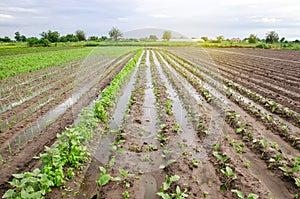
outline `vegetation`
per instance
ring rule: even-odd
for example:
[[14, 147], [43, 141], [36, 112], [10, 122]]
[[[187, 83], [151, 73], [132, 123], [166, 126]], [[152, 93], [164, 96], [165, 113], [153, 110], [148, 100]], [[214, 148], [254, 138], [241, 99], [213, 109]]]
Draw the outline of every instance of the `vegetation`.
[[108, 32], [110, 33], [108, 33], [111, 39], [116, 40], [117, 40], [121, 37], [122, 37], [123, 34], [118, 28], [114, 27]]
[[270, 43], [273, 44], [274, 43], [278, 43], [279, 39], [279, 37], [278, 33], [275, 32], [275, 31], [271, 31], [267, 33], [266, 36], [266, 43]]
[[170, 31], [164, 31], [163, 34], [162, 39], [166, 41], [169, 41], [172, 37], [172, 32]]

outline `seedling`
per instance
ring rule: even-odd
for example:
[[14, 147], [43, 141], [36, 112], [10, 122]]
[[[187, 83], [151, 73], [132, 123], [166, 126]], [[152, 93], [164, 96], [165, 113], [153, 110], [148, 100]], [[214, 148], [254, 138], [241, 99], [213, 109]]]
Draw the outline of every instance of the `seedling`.
[[193, 159], [192, 161], [192, 165], [196, 168], [200, 167], [199, 166], [199, 162]]
[[236, 179], [236, 175], [233, 171], [229, 166], [224, 167], [226, 168], [221, 169], [221, 172], [226, 175], [227, 179], [223, 185], [221, 185], [220, 190], [222, 190], [223, 191], [228, 190], [229, 187], [231, 182]]
[[245, 164], [244, 164], [247, 169], [251, 168], [250, 167], [250, 162], [248, 161], [246, 161]]
[[[232, 189], [231, 192], [235, 193], [238, 197], [244, 199], [245, 198], [245, 194], [243, 192], [236, 189]], [[247, 198], [248, 199], [257, 199], [259, 196], [255, 194], [251, 193], [250, 193]]]
[[122, 194], [123, 198], [125, 199], [129, 199], [130, 196], [128, 191], [124, 191]]
[[266, 140], [262, 139], [261, 141], [260, 139], [260, 142], [263, 148], [267, 148], [268, 146], [268, 142]]
[[98, 177], [97, 185], [98, 184], [100, 186], [105, 186], [109, 181], [113, 179], [104, 167], [100, 166], [99, 167], [99, 168], [101, 172]]
[[175, 193], [168, 193], [172, 183], [177, 181], [181, 178], [180, 177], [176, 175], [169, 177], [167, 174], [166, 177], [166, 182], [163, 182], [163, 183], [162, 187], [161, 187], [159, 192], [155, 193], [164, 199], [184, 199], [188, 197], [187, 190], [181, 191], [180, 187], [178, 186], [176, 186], [176, 190]]
[[177, 123], [176, 123], [173, 128], [174, 133], [175, 132], [179, 132], [180, 128], [180, 125]]
[[226, 165], [227, 164], [227, 160], [229, 160], [229, 157], [225, 154], [226, 155], [222, 155], [217, 152], [213, 152], [213, 155], [219, 159], [221, 161], [222, 165]]

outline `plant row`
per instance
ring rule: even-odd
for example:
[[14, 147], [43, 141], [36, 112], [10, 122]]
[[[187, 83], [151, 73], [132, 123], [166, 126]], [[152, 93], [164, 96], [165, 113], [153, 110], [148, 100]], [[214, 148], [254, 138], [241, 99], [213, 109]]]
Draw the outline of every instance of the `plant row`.
[[257, 102], [263, 106], [268, 110], [273, 113], [277, 114], [284, 118], [290, 118], [290, 119], [294, 124], [299, 126], [300, 124], [300, 116], [299, 114], [280, 104], [276, 102], [272, 99], [268, 99], [255, 92], [252, 91], [236, 83], [231, 80], [225, 78], [204, 67], [195, 64], [183, 58], [169, 52], [167, 52], [171, 57], [177, 59], [175, 60], [183, 66], [188, 66], [193, 68], [193, 70], [200, 74], [199, 71], [200, 71], [214, 78], [214, 79], [224, 83], [226, 86], [238, 92], [248, 98], [253, 100], [253, 101]]
[[[271, 169], [276, 173], [281, 172], [285, 176], [286, 176], [295, 183], [295, 186], [300, 186], [299, 181], [299, 172], [298, 174], [299, 166], [299, 157], [294, 157], [293, 160], [286, 158], [288, 157], [283, 157], [283, 155], [276, 145], [270, 149], [269, 146], [274, 146], [266, 140], [255, 137], [258, 133], [254, 131], [251, 125], [241, 122], [237, 113], [229, 107], [225, 107], [226, 117], [226, 123], [236, 130], [236, 133], [241, 134], [242, 138], [246, 138], [249, 139], [247, 142], [248, 147], [253, 150], [256, 154], [260, 155], [261, 159], [265, 161], [267, 165]], [[173, 68], [177, 67], [180, 74], [186, 77], [189, 82], [195, 87], [195, 89], [199, 91], [195, 86], [197, 86], [197, 84], [192, 84], [192, 82], [199, 81], [192, 76], [184, 74], [184, 70], [173, 63], [169, 59], [169, 62]], [[276, 156], [280, 156], [282, 161], [276, 161], [276, 167], [270, 167], [270, 163], [279, 158]], [[218, 101], [218, 99], [213, 97], [213, 101]], [[288, 172], [283, 171], [284, 167]], [[215, 103], [220, 103], [219, 101]], [[200, 81], [198, 84], [201, 84]], [[211, 100], [209, 101], [206, 102], [211, 102]]]
[[[42, 165], [43, 163], [42, 169], [37, 168], [32, 172], [27, 172], [20, 174], [13, 174], [14, 179], [8, 183], [14, 188], [8, 190], [2, 197], [5, 198], [43, 198], [46, 193], [50, 192], [52, 187], [57, 186], [59, 187], [65, 184], [67, 179], [73, 178], [76, 174], [75, 172], [81, 172], [80, 170], [88, 159], [90, 155], [86, 145], [93, 137], [95, 133], [95, 129], [99, 126], [99, 122], [103, 124], [107, 121], [98, 115], [97, 108], [100, 102], [108, 102], [104, 100], [101, 100], [103, 96], [113, 96], [108, 94], [116, 91], [116, 85], [117, 85], [124, 81], [120, 78], [126, 78], [126, 76], [130, 75], [130, 71], [134, 68], [136, 62], [142, 51], [138, 51], [135, 57], [130, 61], [126, 65], [123, 69], [115, 78], [112, 83], [102, 94], [100, 101], [96, 103], [95, 107], [84, 108], [80, 115], [80, 121], [76, 127], [70, 128], [60, 134], [57, 134], [57, 141], [52, 148], [46, 147], [44, 154], [40, 154], [38, 158], [41, 159]], [[97, 130], [101, 132], [103, 130], [99, 129]]]
[[[291, 132], [283, 120], [281, 123], [277, 118], [275, 118], [270, 114], [268, 114], [263, 111], [259, 108], [253, 105], [248, 103], [228, 88], [220, 88], [220, 86], [216, 86], [214, 82], [214, 81], [201, 75], [197, 69], [188, 64], [183, 62], [180, 65], [192, 74], [199, 78], [203, 81], [207, 82], [212, 85], [215, 85], [215, 87], [219, 92], [223, 92], [225, 91], [226, 96], [232, 100], [234, 102], [240, 106], [246, 111], [250, 113], [259, 118], [261, 122], [263, 122], [265, 126], [269, 127], [275, 133], [280, 135], [285, 140], [291, 144], [295, 148], [299, 149], [300, 140]], [[177, 67], [179, 66], [174, 63], [175, 59], [176, 59], [176, 63], [179, 60], [172, 56], [172, 62], [169, 57], [165, 57], [165, 59], [175, 68], [179, 68]], [[183, 72], [185, 77], [189, 76], [188, 75]]]

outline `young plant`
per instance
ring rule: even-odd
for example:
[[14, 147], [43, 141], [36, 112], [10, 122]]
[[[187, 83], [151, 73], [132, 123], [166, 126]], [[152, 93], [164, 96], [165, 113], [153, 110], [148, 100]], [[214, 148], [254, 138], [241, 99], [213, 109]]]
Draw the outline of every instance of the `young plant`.
[[230, 185], [231, 182], [236, 179], [236, 175], [233, 171], [229, 166], [224, 167], [226, 168], [221, 169], [221, 172], [226, 175], [227, 178], [224, 184], [222, 185], [221, 185], [220, 189], [223, 191], [225, 191], [229, 189]]
[[[236, 189], [232, 189], [231, 192], [235, 193], [238, 197], [244, 199], [245, 198], [245, 194], [243, 192]], [[247, 196], [247, 199], [257, 199], [259, 196], [255, 194], [251, 193]]]
[[187, 190], [181, 191], [180, 187], [178, 186], [176, 186], [176, 189], [174, 193], [168, 193], [170, 192], [169, 188], [170, 189], [172, 183], [178, 181], [180, 178], [181, 177], [176, 175], [169, 177], [167, 174], [166, 177], [166, 182], [163, 182], [162, 188], [161, 186], [159, 193], [158, 191], [156, 194], [164, 199], [184, 199], [188, 197]]
[[104, 186], [109, 183], [109, 181], [113, 180], [113, 177], [111, 176], [110, 175], [104, 167], [100, 166], [99, 167], [99, 168], [101, 172], [98, 177], [98, 179], [97, 183], [100, 187]]
[[226, 165], [228, 160], [229, 160], [229, 158], [226, 154], [222, 155], [215, 151], [214, 153], [213, 151], [213, 155], [219, 159], [221, 161], [222, 165], [226, 166], [224, 165]]

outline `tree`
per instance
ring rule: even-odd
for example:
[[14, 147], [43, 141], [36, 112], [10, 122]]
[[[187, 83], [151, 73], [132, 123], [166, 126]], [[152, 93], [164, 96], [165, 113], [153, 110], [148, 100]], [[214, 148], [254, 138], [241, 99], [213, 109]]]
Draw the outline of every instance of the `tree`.
[[111, 27], [113, 28], [109, 31], [108, 35], [109, 33], [110, 38], [114, 39], [112, 40], [117, 40], [118, 38], [123, 36], [122, 32], [117, 28], [115, 27]]
[[7, 36], [3, 37], [5, 38], [0, 38], [0, 42], [11, 42], [11, 39]]
[[21, 40], [21, 34], [19, 32], [15, 32], [15, 37], [14, 37], [17, 42], [20, 42]]
[[218, 43], [220, 43], [224, 40], [224, 36], [220, 35], [221, 36], [217, 36], [216, 39]]
[[284, 43], [285, 41], [285, 37], [283, 37], [280, 39], [280, 43]]
[[17, 43], [18, 42], [26, 42], [27, 40], [27, 39], [23, 34], [22, 36], [19, 32], [15, 32], [15, 37], [14, 37]]
[[150, 35], [149, 38], [149, 40], [153, 41], [157, 41], [158, 39], [159, 38], [155, 35]]
[[109, 38], [106, 36], [101, 36], [100, 40], [103, 41], [107, 40]]
[[248, 38], [248, 42], [251, 43], [257, 43], [258, 39], [256, 35], [252, 34], [250, 34]]
[[208, 41], [208, 37], [204, 36], [203, 36], [200, 38], [206, 42]]
[[79, 41], [83, 41], [86, 40], [85, 32], [82, 30], [77, 30], [75, 33], [75, 34]]
[[90, 36], [88, 40], [91, 41], [98, 41], [99, 40], [98, 36]]
[[172, 32], [170, 31], [164, 31], [163, 34], [162, 39], [168, 41], [172, 38]]
[[39, 35], [43, 38], [41, 39], [46, 39], [51, 42], [53, 43], [54, 42], [58, 42], [60, 39], [60, 35], [57, 31], [53, 31], [53, 32], [50, 30], [47, 31], [49, 32], [43, 32]]
[[279, 41], [279, 36], [275, 31], [271, 31], [267, 33], [266, 36], [266, 43], [275, 43]]

